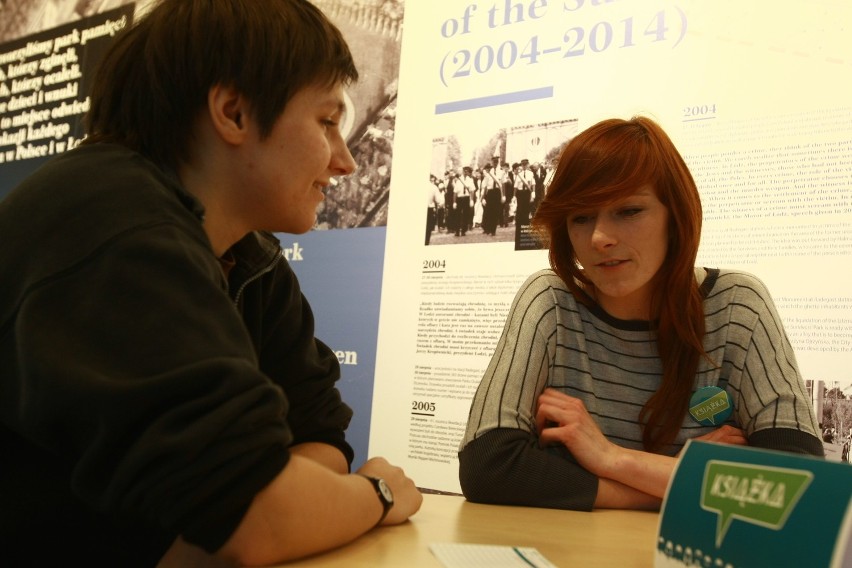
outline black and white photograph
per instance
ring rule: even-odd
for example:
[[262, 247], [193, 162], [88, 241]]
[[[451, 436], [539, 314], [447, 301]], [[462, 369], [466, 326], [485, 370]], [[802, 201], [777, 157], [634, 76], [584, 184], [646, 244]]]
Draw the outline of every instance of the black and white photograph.
[[541, 245], [530, 231], [530, 221], [552, 178], [562, 149], [577, 131], [577, 119], [566, 120], [504, 128], [494, 131], [467, 127], [455, 133], [433, 139], [429, 182], [426, 186], [427, 207], [425, 245], [514, 242], [516, 250], [540, 249]]

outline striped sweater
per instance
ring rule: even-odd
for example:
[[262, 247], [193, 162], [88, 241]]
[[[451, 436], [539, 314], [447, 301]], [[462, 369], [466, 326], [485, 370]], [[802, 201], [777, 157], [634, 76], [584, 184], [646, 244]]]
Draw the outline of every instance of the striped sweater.
[[[541, 270], [528, 278], [516, 295], [496, 350], [474, 397], [459, 455], [461, 487], [468, 498], [475, 501], [590, 510], [597, 492], [597, 477], [580, 467], [563, 447], [539, 447], [535, 430], [536, 399], [547, 386], [582, 400], [608, 440], [625, 447], [642, 450], [642, 429], [637, 418], [642, 407], [659, 386], [663, 370], [649, 322], [617, 320], [596, 306], [590, 308], [577, 302], [562, 280], [551, 270]], [[815, 415], [778, 313], [764, 284], [754, 276], [740, 271], [698, 269], [704, 301], [706, 332], [703, 345], [713, 363], [701, 358], [692, 388], [714, 385], [728, 391], [735, 409], [728, 422], [744, 429], [751, 445], [822, 455]], [[715, 427], [699, 425], [688, 413], [675, 441], [664, 453], [674, 456], [689, 439], [706, 433]]]

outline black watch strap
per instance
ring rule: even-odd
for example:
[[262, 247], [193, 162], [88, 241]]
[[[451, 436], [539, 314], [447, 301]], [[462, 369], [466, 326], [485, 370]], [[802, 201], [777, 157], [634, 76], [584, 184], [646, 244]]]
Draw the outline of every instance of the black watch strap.
[[367, 479], [372, 483], [378, 497], [383, 507], [383, 511], [381, 517], [376, 523], [376, 527], [384, 520], [392, 507], [394, 503], [392, 490], [382, 478], [373, 477], [361, 474], [356, 474]]

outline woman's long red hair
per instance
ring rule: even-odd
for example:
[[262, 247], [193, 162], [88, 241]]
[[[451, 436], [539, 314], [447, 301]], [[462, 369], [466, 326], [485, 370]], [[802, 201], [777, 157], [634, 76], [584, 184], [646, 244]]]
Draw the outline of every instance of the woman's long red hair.
[[593, 286], [583, 273], [568, 236], [567, 219], [574, 212], [605, 206], [631, 194], [643, 186], [650, 184], [669, 213], [669, 244], [667, 256], [654, 281], [651, 313], [663, 370], [660, 387], [638, 414], [643, 427], [643, 444], [647, 451], [660, 451], [674, 441], [684, 419], [700, 358], [705, 354], [703, 346], [704, 326], [703, 301], [693, 272], [700, 239], [702, 216], [700, 198], [694, 181], [683, 159], [668, 136], [657, 123], [645, 117], [635, 117], [630, 120], [610, 119], [597, 123], [572, 139], [563, 150], [553, 179], [532, 221], [533, 227], [548, 246], [550, 264], [580, 301], [587, 297], [582, 291]]

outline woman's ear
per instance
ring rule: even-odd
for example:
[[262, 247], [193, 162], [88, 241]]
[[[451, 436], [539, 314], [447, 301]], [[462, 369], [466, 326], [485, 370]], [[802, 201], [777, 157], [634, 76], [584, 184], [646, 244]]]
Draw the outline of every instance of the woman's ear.
[[210, 88], [208, 95], [208, 112], [214, 129], [224, 141], [230, 144], [239, 144], [246, 138], [248, 131], [248, 105], [244, 96], [233, 87], [217, 84]]

